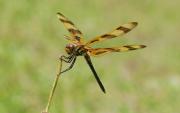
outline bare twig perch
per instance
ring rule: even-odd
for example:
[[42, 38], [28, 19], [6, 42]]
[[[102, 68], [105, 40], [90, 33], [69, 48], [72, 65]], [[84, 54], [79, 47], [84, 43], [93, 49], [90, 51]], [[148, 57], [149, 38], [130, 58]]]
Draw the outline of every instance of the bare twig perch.
[[61, 74], [62, 64], [62, 60], [60, 60], [59, 69], [58, 73], [54, 81], [53, 86], [50, 93], [49, 97], [48, 102], [45, 109], [42, 113], [48, 113], [52, 100], [55, 90], [57, 86], [58, 81]]

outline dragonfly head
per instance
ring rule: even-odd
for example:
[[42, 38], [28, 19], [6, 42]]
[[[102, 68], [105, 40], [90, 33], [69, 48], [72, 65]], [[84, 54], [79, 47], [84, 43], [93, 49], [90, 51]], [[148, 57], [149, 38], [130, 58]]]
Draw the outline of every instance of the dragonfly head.
[[65, 48], [65, 50], [67, 53], [68, 54], [74, 53], [73, 52], [75, 49], [76, 45], [74, 44], [67, 44]]

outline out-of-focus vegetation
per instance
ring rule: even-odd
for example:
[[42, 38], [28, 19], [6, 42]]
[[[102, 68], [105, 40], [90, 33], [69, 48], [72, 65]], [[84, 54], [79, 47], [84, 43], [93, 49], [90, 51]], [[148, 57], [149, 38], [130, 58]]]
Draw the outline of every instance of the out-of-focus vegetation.
[[92, 58], [95, 67], [107, 90], [107, 94], [104, 95], [100, 90], [89, 68], [83, 58], [78, 58], [76, 64], [72, 70], [64, 74], [60, 80], [50, 109], [51, 113], [178, 113], [180, 104], [180, 24], [180, 13], [179, 0], [166, 0], [162, 1], [148, 0], [88, 0], [45, 0], [41, 1], [35, 0], [1, 0], [0, 3], [0, 113], [36, 113], [41, 111], [45, 107], [52, 83], [57, 71], [58, 57], [64, 53], [64, 46], [68, 43], [63, 37], [64, 34], [68, 34], [62, 23], [58, 21], [56, 14], [58, 11], [62, 13], [72, 20], [84, 34], [86, 40], [103, 33], [110, 31], [119, 25], [131, 21], [135, 21], [139, 22], [138, 27], [131, 32], [121, 38], [105, 41], [94, 46], [96, 47], [108, 47], [126, 44], [146, 44], [147, 48], [131, 52], [110, 54], [103, 56]]

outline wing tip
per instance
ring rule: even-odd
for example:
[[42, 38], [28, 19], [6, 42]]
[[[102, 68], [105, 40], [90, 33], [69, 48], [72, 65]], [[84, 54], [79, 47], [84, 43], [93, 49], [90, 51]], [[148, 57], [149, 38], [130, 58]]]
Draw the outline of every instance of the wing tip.
[[63, 16], [63, 17], [65, 16], [61, 13], [59, 12], [55, 13], [58, 15], [56, 16]]
[[141, 49], [142, 48], [148, 47], [145, 45], [141, 45]]
[[139, 25], [138, 24], [138, 22], [130, 22], [135, 26]]

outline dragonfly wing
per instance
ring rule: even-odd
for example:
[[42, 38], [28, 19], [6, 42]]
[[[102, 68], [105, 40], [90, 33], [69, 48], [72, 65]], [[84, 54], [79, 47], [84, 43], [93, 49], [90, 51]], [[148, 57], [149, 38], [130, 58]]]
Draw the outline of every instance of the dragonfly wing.
[[118, 27], [116, 29], [111, 32], [104, 34], [100, 36], [98, 36], [91, 40], [86, 43], [86, 45], [88, 45], [92, 44], [96, 42], [103, 41], [103, 40], [115, 38], [115, 37], [120, 36], [124, 34], [129, 32], [130, 31], [135, 27], [136, 27], [138, 23], [136, 22], [132, 22], [125, 24]]
[[102, 54], [113, 52], [123, 52], [127, 51], [136, 50], [141, 48], [145, 48], [147, 46], [143, 45], [127, 45], [125, 46], [118, 47], [108, 48], [93, 48], [88, 50], [88, 54], [91, 56], [96, 56]]
[[69, 32], [71, 34], [72, 38], [71, 40], [81, 42], [82, 38], [82, 32], [77, 28], [73, 22], [72, 22], [66, 17], [62, 14], [58, 12], [57, 15], [59, 20], [62, 22]]

